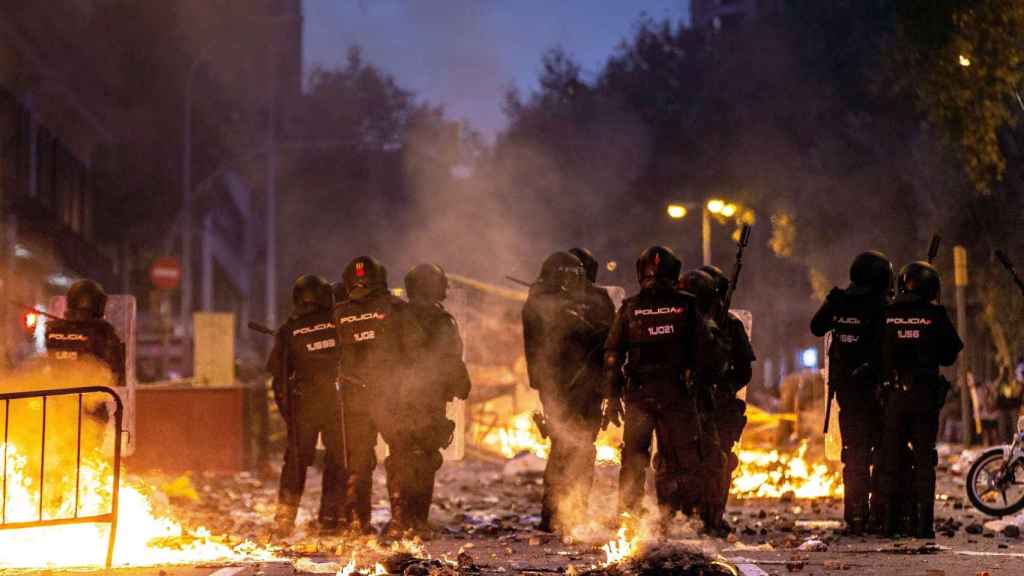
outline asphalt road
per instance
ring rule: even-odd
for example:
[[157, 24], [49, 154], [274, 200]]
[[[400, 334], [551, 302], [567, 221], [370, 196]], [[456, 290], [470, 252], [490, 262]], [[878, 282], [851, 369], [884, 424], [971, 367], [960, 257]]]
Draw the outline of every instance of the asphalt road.
[[[943, 535], [932, 541], [847, 537], [838, 532], [842, 504], [835, 500], [744, 500], [732, 502], [727, 513], [736, 531], [727, 539], [702, 539], [691, 524], [680, 518], [674, 523], [669, 537], [731, 560], [748, 576], [767, 574], [891, 574], [933, 576], [1024, 575], [1024, 541], [982, 528], [987, 519], [966, 504], [959, 477], [945, 462], [941, 468], [936, 517], [960, 524], [951, 537]], [[507, 474], [502, 463], [483, 459], [446, 464], [440, 475], [432, 519], [439, 529], [437, 539], [404, 546], [400, 549], [456, 564], [461, 553], [484, 574], [583, 572], [606, 561], [602, 545], [615, 537], [615, 466], [600, 469], [590, 511], [593, 522], [565, 541], [532, 529], [539, 517], [540, 478], [535, 472]], [[173, 516], [188, 526], [206, 526], [214, 533], [266, 543], [276, 490], [273, 474], [258, 478], [247, 474], [229, 477], [196, 474], [191, 480], [200, 498], [170, 498]], [[373, 540], [322, 540], [302, 526], [280, 551], [281, 562], [118, 569], [117, 574], [249, 576], [259, 574], [335, 574], [354, 554], [361, 569], [386, 558], [395, 551]], [[300, 522], [309, 519], [319, 500], [319, 474], [311, 474]], [[380, 470], [375, 485], [374, 519], [380, 525], [388, 518], [382, 474]], [[156, 485], [173, 479], [153, 477], [147, 480]], [[0, 571], [4, 573], [54, 573], [50, 571]], [[974, 524], [981, 533], [969, 533], [965, 528]], [[103, 571], [77, 570], [76, 574], [97, 574]]]

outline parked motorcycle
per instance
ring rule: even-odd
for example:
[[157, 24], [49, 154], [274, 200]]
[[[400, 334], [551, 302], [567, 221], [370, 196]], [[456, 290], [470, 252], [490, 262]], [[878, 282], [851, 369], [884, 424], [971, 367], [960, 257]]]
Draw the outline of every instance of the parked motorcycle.
[[1011, 444], [993, 447], [986, 450], [974, 461], [967, 474], [965, 484], [968, 499], [975, 508], [988, 515], [999, 517], [1011, 515], [1024, 509], [1024, 416], [1020, 416], [1017, 423], [1017, 430]]

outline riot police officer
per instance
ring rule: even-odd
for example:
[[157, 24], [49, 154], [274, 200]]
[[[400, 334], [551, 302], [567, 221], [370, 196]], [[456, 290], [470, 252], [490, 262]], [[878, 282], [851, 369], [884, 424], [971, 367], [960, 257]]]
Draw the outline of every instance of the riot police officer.
[[55, 320], [47, 323], [45, 337], [48, 358], [58, 362], [70, 362], [91, 359], [100, 361], [111, 371], [113, 381], [120, 386], [125, 385], [125, 349], [113, 326], [104, 319], [108, 296], [96, 281], [85, 279], [74, 282], [69, 288], [66, 294], [66, 311], [64, 320]]
[[446, 404], [456, 398], [468, 399], [471, 385], [468, 372], [462, 357], [463, 347], [457, 323], [442, 304], [447, 295], [448, 281], [443, 269], [433, 264], [421, 264], [411, 269], [405, 277], [406, 292], [409, 299], [409, 312], [424, 333], [423, 347], [416, 355], [420, 361], [410, 385], [397, 408], [395, 419], [403, 423], [393, 438], [388, 438], [391, 453], [385, 462], [391, 495], [393, 532], [400, 533], [410, 529], [422, 535], [429, 535], [428, 517], [433, 494], [435, 474], [443, 462], [441, 451], [452, 442], [455, 423], [446, 418]]
[[608, 400], [605, 410], [605, 422], [618, 423], [624, 414], [624, 439], [619, 484], [619, 510], [633, 517], [640, 516], [646, 470], [649, 464], [652, 437], [656, 432], [659, 445], [657, 487], [662, 513], [699, 511], [708, 532], [720, 531], [720, 514], [714, 509], [721, 483], [724, 460], [713, 421], [702, 415], [710, 406], [710, 392], [701, 386], [712, 379], [721, 368], [721, 356], [709, 325], [698, 311], [693, 295], [676, 291], [681, 263], [669, 249], [655, 245], [641, 253], [636, 266], [640, 292], [624, 301], [617, 314], [605, 345], [605, 359]]
[[[403, 386], [412, 381], [415, 350], [422, 349], [422, 332], [408, 312], [408, 304], [388, 291], [386, 268], [373, 257], [361, 256], [350, 262], [344, 270], [343, 278], [348, 298], [335, 306], [334, 315], [340, 348], [339, 380], [342, 390], [348, 464], [347, 490], [343, 515], [356, 531], [370, 532], [372, 477], [376, 463], [375, 448], [379, 432], [388, 441], [394, 442], [401, 424], [390, 410], [403, 396]], [[401, 502], [392, 502], [392, 514], [397, 524], [402, 522]]]
[[598, 428], [590, 423], [600, 423], [600, 395], [594, 403], [575, 377], [587, 365], [586, 341], [593, 331], [586, 319], [582, 299], [585, 274], [581, 260], [566, 252], [556, 252], [546, 259], [522, 309], [524, 348], [530, 387], [538, 391], [544, 411], [542, 433], [551, 439], [551, 449], [544, 475], [544, 491], [539, 529], [545, 531], [570, 529], [583, 511], [571, 507], [580, 503], [580, 494], [585, 492], [586, 473], [596, 456], [593, 444]]
[[[576, 353], [585, 352], [586, 358], [582, 366], [578, 368], [569, 384], [570, 405], [578, 408], [576, 413], [582, 416], [581, 425], [584, 438], [596, 438], [601, 422], [601, 405], [604, 395], [604, 344], [615, 316], [615, 307], [606, 288], [597, 285], [598, 261], [588, 249], [577, 247], [567, 251], [582, 261], [584, 273], [583, 289], [577, 293], [578, 309], [587, 325], [580, 338], [571, 342], [576, 348]], [[571, 473], [577, 475], [578, 481], [567, 496], [566, 510], [582, 513], [588, 510], [590, 493], [593, 483], [595, 453], [589, 449], [579, 452], [579, 461], [566, 469]], [[584, 520], [577, 516], [576, 521]]]
[[[726, 462], [717, 509], [718, 513], [724, 513], [728, 498], [732, 475], [740, 463], [734, 449], [739, 442], [747, 421], [745, 413], [747, 405], [737, 395], [752, 379], [752, 364], [756, 358], [745, 327], [740, 319], [725, 309], [731, 283], [719, 267], [706, 265], [699, 269], [706, 277], [695, 276], [693, 282], [700, 286], [694, 290], [704, 316], [717, 320], [719, 330], [718, 335], [725, 351], [726, 364], [723, 372], [714, 384], [714, 419], [722, 449], [726, 454]], [[709, 302], [705, 305], [700, 303], [705, 297]]]
[[267, 362], [267, 370], [273, 375], [272, 386], [278, 410], [287, 423], [288, 441], [280, 479], [275, 533], [283, 538], [291, 533], [305, 484], [307, 468], [313, 463], [318, 437], [322, 437], [326, 450], [321, 501], [318, 518], [321, 531], [329, 534], [338, 530], [344, 496], [345, 468], [345, 448], [336, 378], [339, 349], [332, 314], [333, 299], [330, 285], [322, 278], [312, 275], [303, 275], [294, 282], [292, 293], [293, 313], [276, 332], [273, 346]]
[[[918, 261], [904, 266], [899, 275], [899, 294], [883, 313], [880, 328], [880, 365], [886, 396], [886, 405], [881, 445], [880, 505], [887, 535], [895, 535], [901, 527], [892, 507], [901, 483], [911, 484], [911, 498], [916, 520], [914, 535], [920, 538], [934, 538], [935, 467], [939, 459], [935, 448], [940, 410], [950, 387], [949, 383], [939, 372], [939, 367], [954, 365], [963, 345], [944, 307], [933, 303], [940, 293], [940, 278], [936, 269], [926, 262]], [[902, 477], [900, 462], [903, 453], [901, 447], [910, 443], [914, 457], [912, 479]]]
[[850, 268], [850, 285], [845, 289], [833, 288], [811, 322], [811, 332], [819, 338], [832, 331], [832, 338], [829, 350], [829, 386], [838, 403], [842, 448], [844, 491], [844, 518], [849, 534], [859, 534], [866, 530], [870, 516], [871, 467], [876, 446], [882, 408], [878, 399], [877, 357], [873, 351], [874, 341], [892, 282], [892, 265], [881, 252], [869, 251], [856, 256]]

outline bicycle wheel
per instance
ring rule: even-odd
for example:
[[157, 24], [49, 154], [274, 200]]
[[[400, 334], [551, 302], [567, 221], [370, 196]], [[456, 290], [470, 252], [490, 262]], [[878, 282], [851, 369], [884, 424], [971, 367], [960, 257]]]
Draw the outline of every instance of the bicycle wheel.
[[971, 466], [965, 479], [965, 488], [971, 504], [980, 511], [990, 516], [1000, 517], [1010, 515], [1024, 509], [1024, 462], [1017, 460], [1007, 467], [1001, 446], [983, 452]]

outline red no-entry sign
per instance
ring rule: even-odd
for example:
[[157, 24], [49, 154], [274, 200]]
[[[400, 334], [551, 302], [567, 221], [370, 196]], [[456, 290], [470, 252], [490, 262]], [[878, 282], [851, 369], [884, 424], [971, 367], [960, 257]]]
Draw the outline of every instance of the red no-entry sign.
[[149, 275], [151, 282], [156, 289], [167, 290], [172, 290], [178, 287], [181, 279], [181, 267], [179, 261], [173, 257], [163, 257], [154, 261], [150, 268]]

